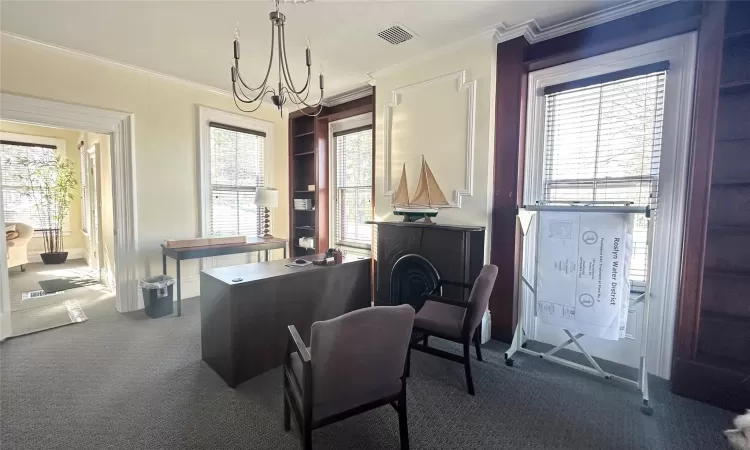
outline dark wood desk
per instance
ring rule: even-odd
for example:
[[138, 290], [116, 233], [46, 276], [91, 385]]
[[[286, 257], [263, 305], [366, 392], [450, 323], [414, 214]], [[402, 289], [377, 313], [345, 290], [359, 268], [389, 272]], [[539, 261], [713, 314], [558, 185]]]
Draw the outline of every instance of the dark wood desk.
[[[298, 268], [285, 267], [292, 259], [203, 270], [200, 276], [201, 294], [200, 298], [202, 359], [232, 388], [255, 376], [282, 365], [287, 342], [287, 325], [294, 325], [308, 345], [312, 322], [330, 319], [351, 311], [371, 306], [370, 258], [346, 257], [342, 264], [330, 266], [309, 266]], [[322, 254], [304, 258], [319, 259]]]
[[248, 253], [264, 251], [266, 262], [269, 258], [269, 250], [278, 249], [283, 249], [285, 259], [287, 256], [287, 240], [276, 238], [256, 238], [248, 237], [246, 243], [240, 244], [229, 244], [215, 245], [181, 248], [172, 248], [166, 247], [162, 244], [163, 275], [167, 275], [167, 257], [173, 258], [176, 262], [176, 284], [177, 316], [181, 316], [182, 304], [181, 276], [180, 263], [183, 260], [203, 258], [228, 255], [233, 254]]

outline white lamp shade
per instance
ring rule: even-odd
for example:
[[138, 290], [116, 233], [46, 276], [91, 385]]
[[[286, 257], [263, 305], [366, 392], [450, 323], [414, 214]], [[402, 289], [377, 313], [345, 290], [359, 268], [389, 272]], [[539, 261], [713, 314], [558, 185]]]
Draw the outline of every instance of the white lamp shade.
[[274, 208], [278, 206], [278, 190], [271, 188], [257, 188], [255, 198], [255, 205], [263, 207]]

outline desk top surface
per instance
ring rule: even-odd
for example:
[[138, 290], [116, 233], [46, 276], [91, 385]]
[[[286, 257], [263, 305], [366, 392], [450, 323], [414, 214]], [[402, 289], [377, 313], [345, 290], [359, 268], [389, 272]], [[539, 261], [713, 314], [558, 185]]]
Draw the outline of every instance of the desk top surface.
[[248, 237], [246, 242], [233, 244], [220, 244], [203, 246], [183, 247], [178, 248], [166, 247], [162, 244], [161, 246], [163, 251], [171, 253], [183, 253], [197, 251], [216, 249], [226, 249], [251, 248], [267, 244], [274, 244], [279, 246], [279, 248], [283, 248], [286, 244], [287, 240], [274, 237], [270, 238]]
[[[363, 258], [355, 256], [345, 256], [341, 264], [326, 266], [320, 266], [312, 264], [304, 267], [288, 267], [285, 265], [299, 259], [314, 260], [323, 258], [324, 254], [318, 254], [301, 257], [240, 265], [208, 269], [201, 272], [229, 285], [241, 285], [248, 284], [274, 278], [309, 272], [328, 270], [334, 270], [338, 267], [349, 264], [366, 261], [368, 262], [372, 259], [368, 257]], [[238, 278], [242, 278], [242, 281], [231, 281]]]

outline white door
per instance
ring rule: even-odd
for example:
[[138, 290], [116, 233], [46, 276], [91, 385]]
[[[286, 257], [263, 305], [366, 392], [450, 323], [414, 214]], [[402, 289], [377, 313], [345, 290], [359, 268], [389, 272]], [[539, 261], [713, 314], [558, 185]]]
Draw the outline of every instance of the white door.
[[98, 272], [100, 279], [102, 275], [101, 266], [101, 229], [100, 225], [101, 221], [101, 207], [100, 180], [98, 168], [98, 143], [87, 150], [86, 167], [85, 173], [87, 190], [86, 204], [89, 222], [88, 226], [89, 234], [89, 267]]

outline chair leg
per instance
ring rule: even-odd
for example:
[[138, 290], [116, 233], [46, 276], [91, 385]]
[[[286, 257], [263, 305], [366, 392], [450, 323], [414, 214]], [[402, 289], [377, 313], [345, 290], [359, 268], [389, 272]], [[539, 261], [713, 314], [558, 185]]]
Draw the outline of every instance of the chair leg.
[[303, 450], [312, 450], [312, 424], [307, 422], [303, 428]]
[[406, 363], [405, 372], [405, 376], [408, 377], [410, 376], [410, 366], [411, 352], [411, 348], [408, 348], [407, 351]]
[[290, 431], [291, 420], [290, 413], [290, 408], [287, 397], [286, 390], [285, 391], [284, 395], [283, 414], [283, 421], [284, 431], [288, 432], [289, 431]]
[[481, 350], [481, 337], [479, 332], [477, 330], [474, 335], [474, 341], [477, 359], [479, 362], [483, 361]]
[[470, 342], [464, 342], [464, 365], [467, 384], [468, 389], [468, 393], [473, 396], [475, 394], [473, 382], [471, 372], [470, 361], [471, 363], [470, 352]]
[[404, 389], [398, 404], [399, 427], [400, 441], [400, 446], [401, 450], [409, 450], [409, 442], [407, 418], [406, 393]]
[[20, 268], [21, 272], [25, 272], [26, 270], [26, 269], [23, 264], [22, 266], [21, 264]]
[[425, 334], [423, 338], [423, 342], [422, 342], [424, 346], [428, 346], [428, 341], [429, 335]]

